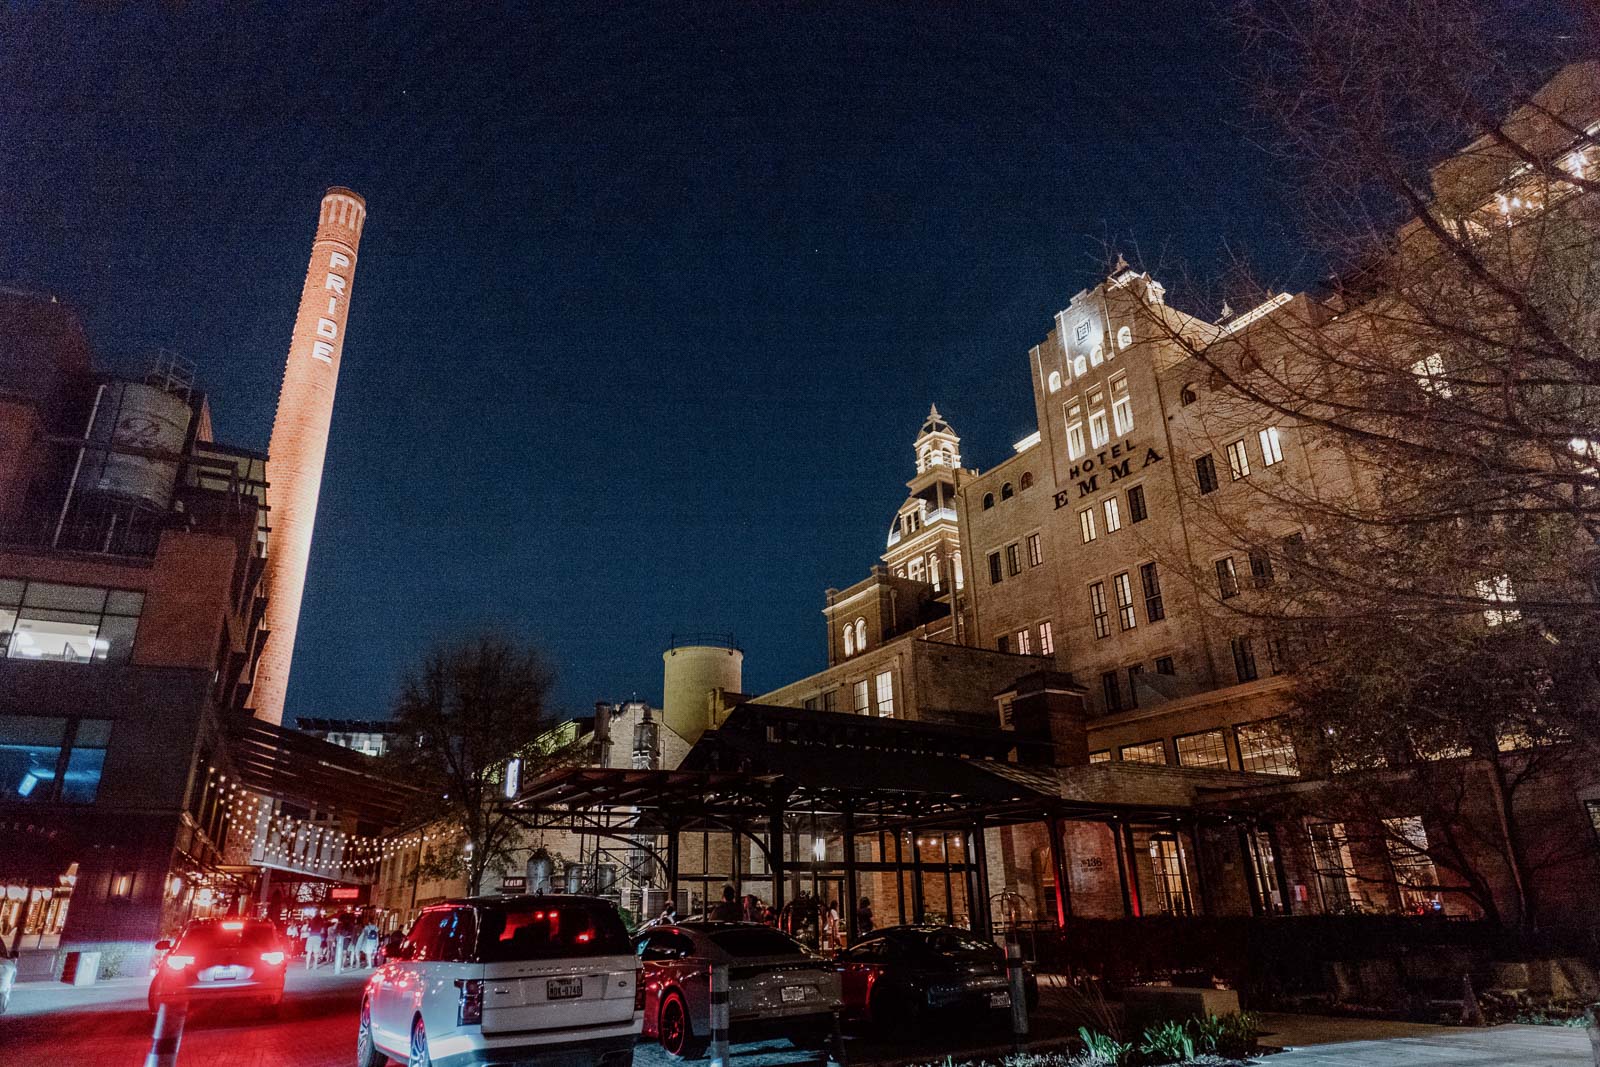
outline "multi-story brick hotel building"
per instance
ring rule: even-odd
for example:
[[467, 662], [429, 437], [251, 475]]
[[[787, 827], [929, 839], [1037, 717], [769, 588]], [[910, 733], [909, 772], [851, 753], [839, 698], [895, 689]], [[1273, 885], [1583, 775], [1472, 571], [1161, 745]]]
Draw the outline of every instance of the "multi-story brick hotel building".
[[[962, 441], [935, 409], [915, 441], [911, 495], [894, 516], [883, 561], [863, 582], [826, 594], [827, 670], [756, 698], [756, 703], [970, 726], [1012, 725], [1024, 704], [1054, 693], [1057, 718], [1082, 734], [1057, 751], [1062, 796], [1133, 806], [1107, 819], [1068, 822], [1054, 851], [1045, 823], [988, 829], [989, 896], [1028, 918], [1078, 915], [1388, 912], [1483, 913], [1425, 854], [1431, 826], [1416, 811], [1395, 809], [1378, 835], [1328, 819], [1255, 817], [1286, 795], [1303, 794], [1336, 776], [1294, 724], [1284, 656], [1239, 608], [1285, 577], [1303, 536], [1290, 510], [1271, 506], [1288, 491], [1353, 492], [1360, 475], [1337, 443], [1226, 390], [1197, 351], [1236, 346], [1285, 322], [1333, 330], [1334, 307], [1307, 294], [1283, 294], [1214, 323], [1168, 305], [1162, 283], [1121, 263], [1108, 277], [1074, 296], [1016, 370], [1030, 377], [1037, 430], [982, 472], [962, 465]], [[1600, 782], [1570, 781], [1525, 796], [1524, 826], [1591, 844], [1600, 821]], [[1594, 909], [1600, 851], [1584, 846], [1533, 874], [1546, 915], [1586, 916]], [[1597, 129], [1600, 106], [1592, 65], [1566, 70], [1543, 94], [1570, 130]], [[1480, 856], [1502, 915], [1514, 913], [1511, 874], [1496, 861], [1493, 807], [1483, 800], [1462, 809], [1477, 812]], [[1571, 173], [1593, 173], [1600, 157], [1589, 138], [1567, 136]], [[1485, 185], [1481, 162], [1469, 170], [1489, 206], [1516, 176], [1516, 160], [1504, 160], [1500, 179]], [[1434, 170], [1436, 195], [1461, 203], [1459, 160]], [[953, 922], [983, 903], [959, 900], [959, 889], [942, 905]], [[1161, 819], [1137, 817], [1138, 805], [1166, 810]]]

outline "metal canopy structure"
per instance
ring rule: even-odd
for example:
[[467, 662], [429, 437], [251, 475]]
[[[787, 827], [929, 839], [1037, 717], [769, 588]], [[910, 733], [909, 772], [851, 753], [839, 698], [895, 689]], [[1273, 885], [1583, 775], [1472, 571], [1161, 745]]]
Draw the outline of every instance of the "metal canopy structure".
[[[1125, 906], [1136, 915], [1138, 888], [1132, 857], [1132, 825], [1192, 828], [1200, 816], [1191, 804], [1152, 805], [1064, 796], [1059, 770], [1011, 763], [1018, 735], [1008, 731], [747, 704], [736, 707], [720, 727], [703, 735], [676, 770], [566, 768], [527, 782], [515, 802], [529, 827], [617, 837], [666, 837], [666, 885], [677, 896], [679, 835], [725, 833], [752, 841], [766, 857], [776, 905], [782, 905], [785, 879], [800, 884], [794, 872], [827, 866], [844, 876], [847, 899], [854, 899], [858, 870], [892, 866], [882, 850], [876, 864], [858, 862], [855, 842], [874, 834], [881, 845], [910, 831], [909, 863], [896, 843], [894, 866], [920, 870], [927, 866], [915, 848], [917, 834], [936, 831], [958, 835], [964, 843], [960, 874], [967, 878], [974, 925], [988, 929], [984, 829], [1022, 823], [1046, 825], [1059, 885], [1067, 885], [1062, 825], [1073, 820], [1106, 824], [1115, 843]], [[785, 852], [784, 842], [800, 822], [843, 838], [843, 859], [824, 864]], [[1058, 903], [1059, 921], [1070, 915], [1070, 899]], [[1228, 814], [1214, 811], [1209, 818], [1226, 822]]]
[[258, 718], [237, 715], [229, 717], [225, 724], [233, 766], [243, 785], [256, 792], [275, 799], [353, 815], [359, 820], [386, 830], [403, 824], [426, 796], [424, 789], [376, 773], [373, 757]]

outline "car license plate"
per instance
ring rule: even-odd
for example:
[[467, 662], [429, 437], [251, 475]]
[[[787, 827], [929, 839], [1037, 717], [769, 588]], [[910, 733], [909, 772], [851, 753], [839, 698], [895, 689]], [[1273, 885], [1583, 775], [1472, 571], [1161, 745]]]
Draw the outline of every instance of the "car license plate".
[[230, 981], [239, 979], [243, 977], [244, 968], [240, 966], [230, 966], [220, 965], [212, 968], [209, 975], [209, 981]]
[[563, 978], [547, 980], [547, 999], [552, 1000], [580, 998], [583, 994], [583, 983], [581, 978]]
[[804, 1001], [806, 992], [805, 987], [789, 986], [781, 988], [781, 1000], [785, 1003], [792, 1003]]
[[989, 1004], [991, 1008], [1002, 1008], [1010, 1006], [1010, 996], [1009, 992], [1004, 991], [990, 992], [989, 999]]

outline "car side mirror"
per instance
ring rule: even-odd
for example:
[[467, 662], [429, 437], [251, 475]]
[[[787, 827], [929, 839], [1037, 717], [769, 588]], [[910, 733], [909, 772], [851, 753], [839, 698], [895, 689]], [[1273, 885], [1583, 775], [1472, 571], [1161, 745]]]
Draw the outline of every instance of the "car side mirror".
[[155, 943], [154, 951], [161, 952], [170, 951], [173, 946], [172, 940], [163, 939]]

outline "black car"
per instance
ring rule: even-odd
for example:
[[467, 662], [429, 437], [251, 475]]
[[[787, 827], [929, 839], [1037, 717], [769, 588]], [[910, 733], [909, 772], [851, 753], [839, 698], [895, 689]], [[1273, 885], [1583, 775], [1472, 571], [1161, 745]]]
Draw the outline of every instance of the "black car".
[[[909, 925], [882, 929], [834, 958], [841, 975], [844, 1016], [884, 1026], [1010, 1011], [1011, 999], [1005, 954], [993, 941], [951, 926]], [[1030, 970], [1025, 973], [1026, 998], [1030, 1009], [1037, 1003], [1037, 981]]]

